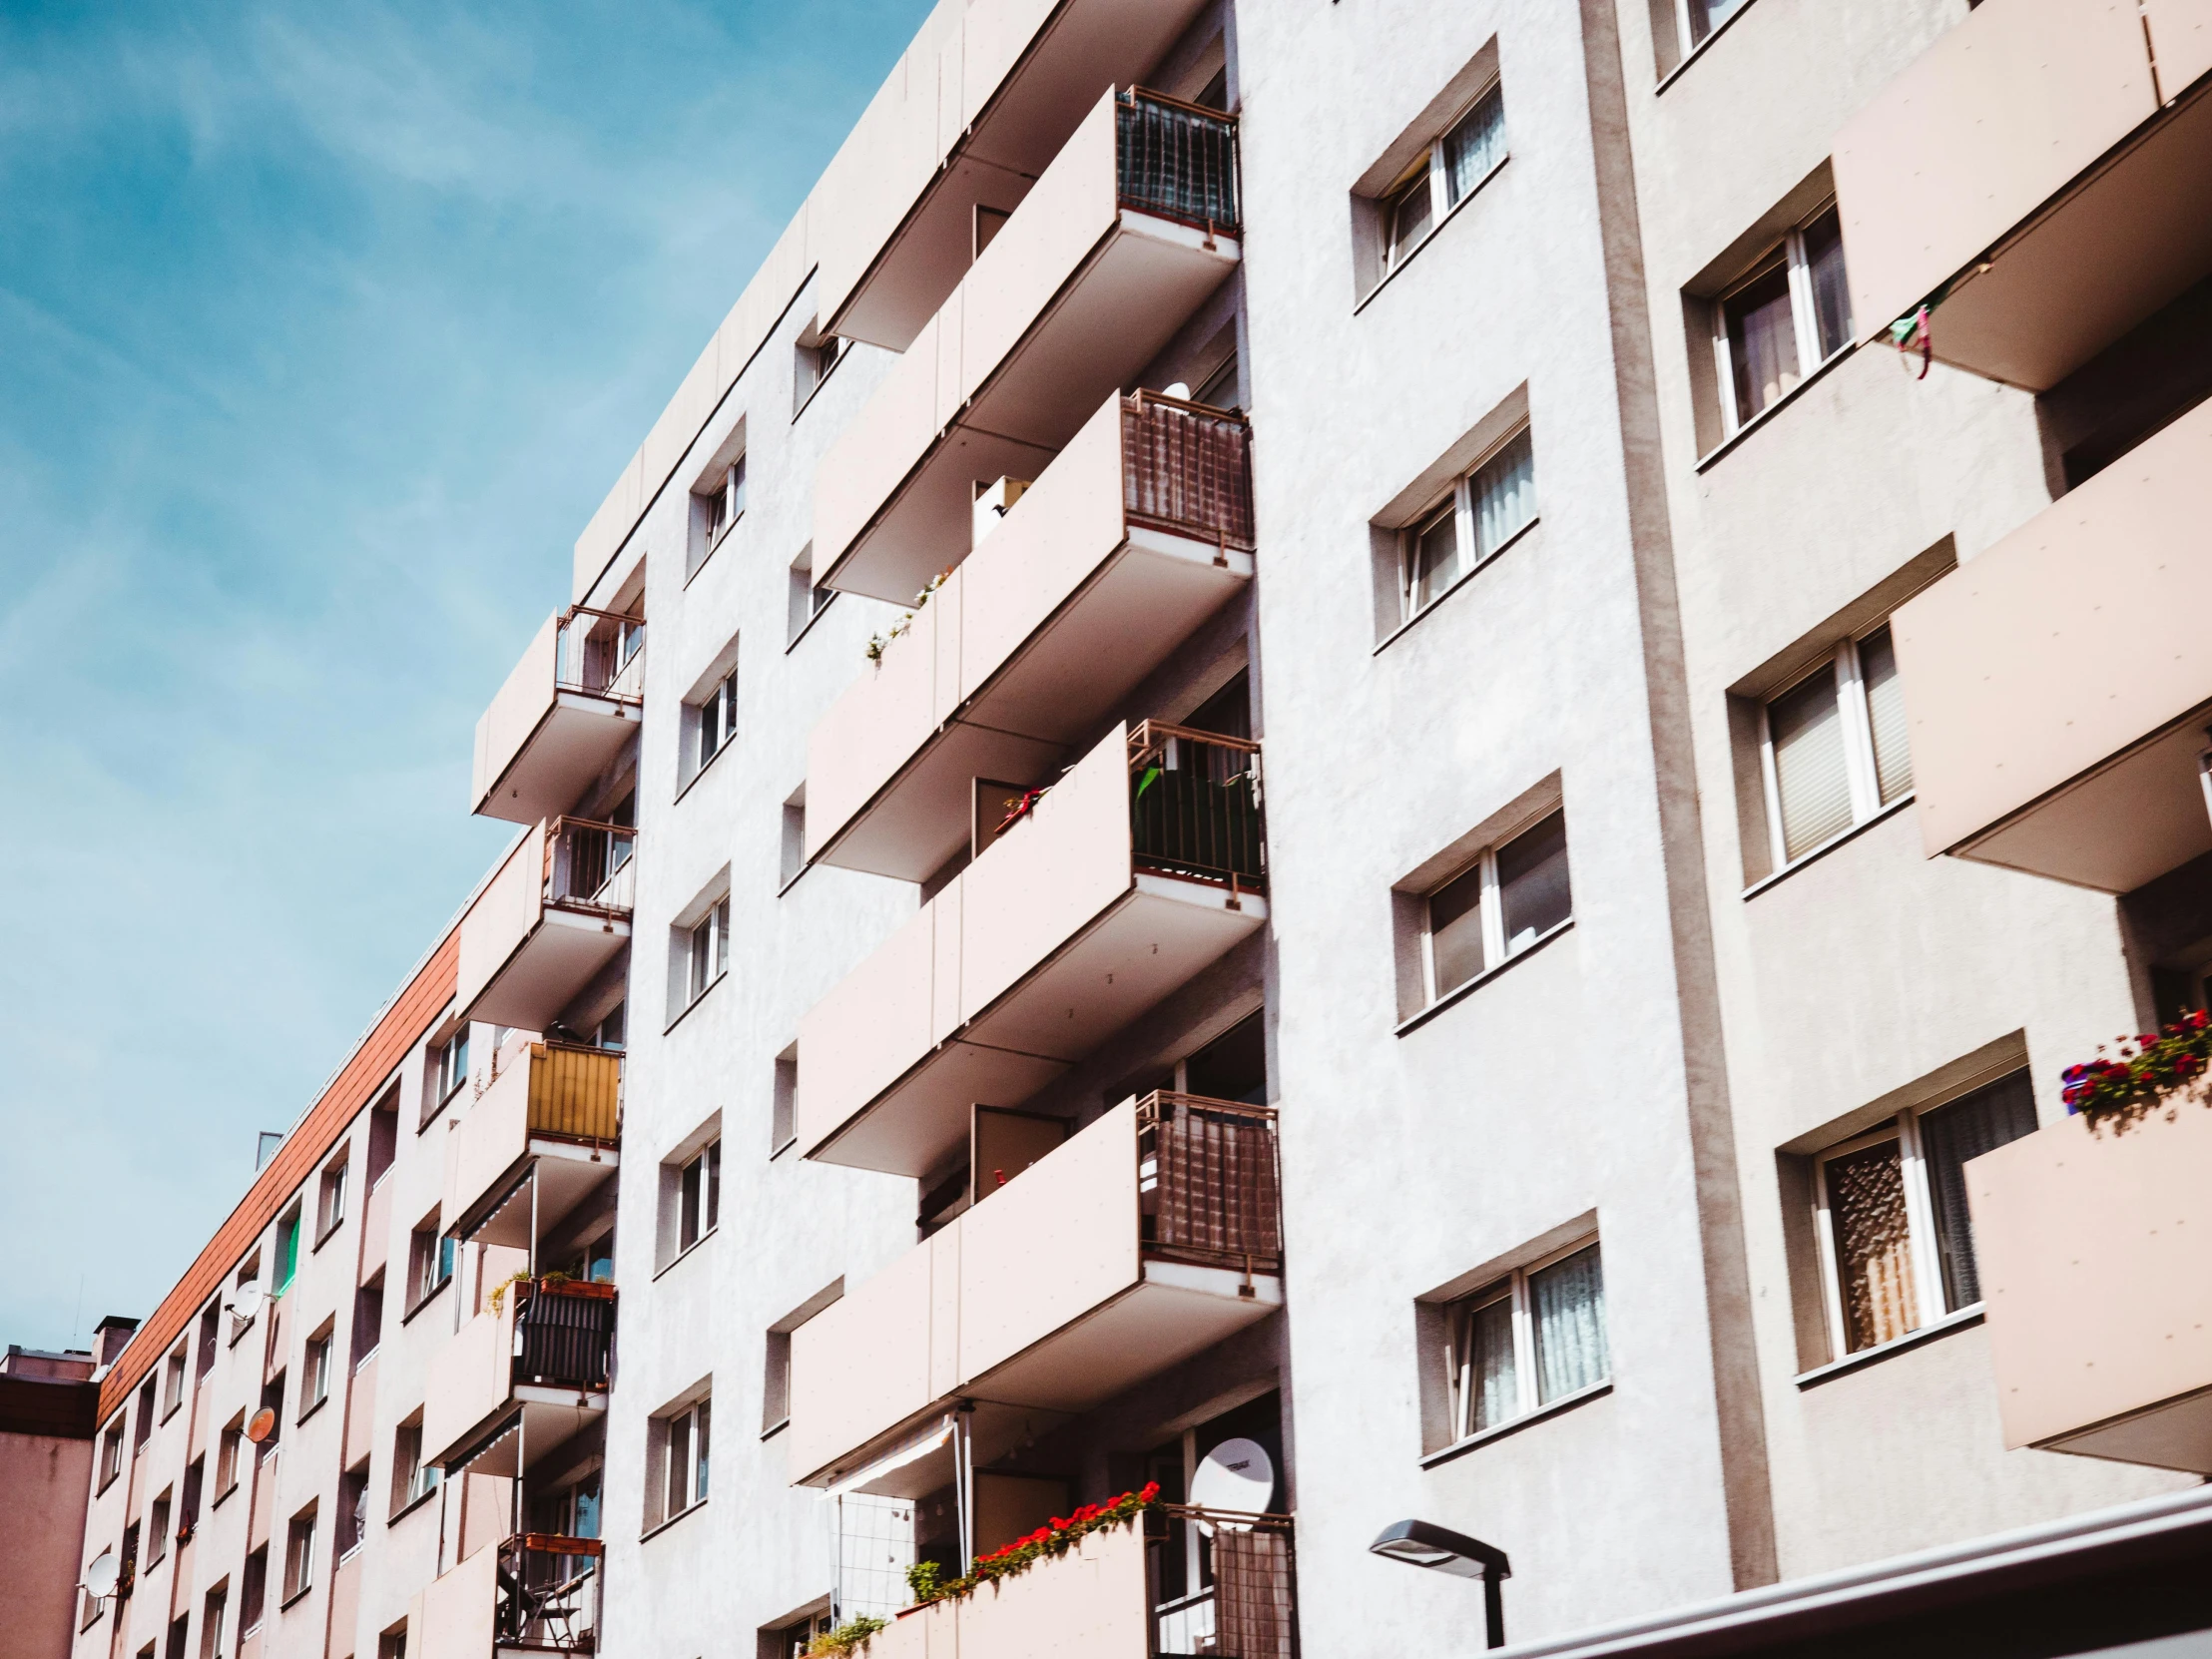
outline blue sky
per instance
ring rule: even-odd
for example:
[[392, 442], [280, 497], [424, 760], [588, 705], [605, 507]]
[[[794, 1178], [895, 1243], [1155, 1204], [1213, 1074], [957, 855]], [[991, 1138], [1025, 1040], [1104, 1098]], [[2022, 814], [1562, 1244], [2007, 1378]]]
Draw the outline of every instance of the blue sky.
[[290, 1123], [466, 894], [509, 830], [465, 816], [472, 723], [566, 583], [573, 539], [926, 11], [926, 0], [512, 5], [353, 4], [0, 8], [0, 845], [14, 890], [0, 915], [0, 1198], [13, 1267], [0, 1281], [0, 1343], [80, 1344], [102, 1314], [147, 1314], [251, 1180], [256, 1131]]

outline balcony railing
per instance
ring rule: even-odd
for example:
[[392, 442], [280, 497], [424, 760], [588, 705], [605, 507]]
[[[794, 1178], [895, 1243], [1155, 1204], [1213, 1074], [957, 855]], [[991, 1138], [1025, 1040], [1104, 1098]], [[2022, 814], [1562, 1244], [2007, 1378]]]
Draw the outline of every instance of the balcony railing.
[[1253, 741], [1147, 721], [1134, 728], [1128, 739], [1134, 863], [1140, 869], [1221, 884], [1237, 890], [1263, 891], [1267, 883], [1259, 745]]
[[1125, 521], [1213, 541], [1248, 552], [1255, 548], [1251, 474], [1251, 430], [1241, 415], [1140, 390], [1122, 403]]
[[600, 1391], [609, 1387], [616, 1313], [615, 1287], [599, 1283], [542, 1281], [519, 1283], [513, 1371], [513, 1382], [575, 1387], [581, 1390]]
[[1279, 1174], [1274, 1108], [1159, 1090], [1137, 1102], [1141, 1236], [1146, 1256], [1239, 1270], [1247, 1276], [1281, 1274], [1283, 1253]]
[[[1216, 1656], [1226, 1659], [1294, 1659], [1298, 1651], [1294, 1523], [1290, 1515], [1241, 1513], [1168, 1504], [1146, 1514], [1147, 1580], [1153, 1607], [1148, 1648], [1150, 1659]], [[1198, 1530], [1202, 1579], [1210, 1568], [1212, 1581], [1192, 1590], [1176, 1589], [1189, 1578], [1188, 1529]]]
[[507, 1538], [499, 1547], [494, 1635], [496, 1647], [559, 1653], [591, 1653], [597, 1650], [596, 1633], [601, 1621], [603, 1547], [599, 1539], [528, 1533]]
[[632, 859], [636, 831], [630, 828], [565, 817], [549, 824], [546, 836], [544, 899], [547, 905], [627, 916], [632, 906], [635, 874]]
[[631, 704], [643, 702], [645, 623], [639, 618], [576, 606], [569, 611], [559, 625], [556, 653], [555, 680], [556, 689]]
[[550, 1041], [529, 1044], [527, 1133], [603, 1145], [619, 1143], [622, 1055], [619, 1051]]
[[1118, 188], [1123, 206], [1234, 236], [1241, 231], [1237, 122], [1234, 117], [1138, 88], [1121, 94], [1117, 108]]

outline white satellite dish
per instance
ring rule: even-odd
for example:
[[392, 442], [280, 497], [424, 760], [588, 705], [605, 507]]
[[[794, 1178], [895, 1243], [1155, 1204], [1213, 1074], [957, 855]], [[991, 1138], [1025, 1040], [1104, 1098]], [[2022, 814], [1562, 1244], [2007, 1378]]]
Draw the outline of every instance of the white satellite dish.
[[95, 1600], [104, 1600], [114, 1595], [119, 1583], [120, 1567], [113, 1549], [104, 1551], [87, 1568], [81, 1585]]
[[253, 1280], [238, 1287], [229, 1306], [232, 1317], [242, 1325], [251, 1323], [261, 1310], [265, 1300], [265, 1293], [259, 1280]]
[[[1267, 1512], [1275, 1491], [1275, 1470], [1266, 1449], [1253, 1439], [1240, 1437], [1222, 1441], [1202, 1459], [1192, 1479], [1190, 1501], [1198, 1508], [1254, 1514]], [[1248, 1530], [1250, 1522], [1223, 1520], [1214, 1524], [1202, 1519], [1197, 1522], [1204, 1534], [1211, 1536], [1217, 1523], [1226, 1530]]]

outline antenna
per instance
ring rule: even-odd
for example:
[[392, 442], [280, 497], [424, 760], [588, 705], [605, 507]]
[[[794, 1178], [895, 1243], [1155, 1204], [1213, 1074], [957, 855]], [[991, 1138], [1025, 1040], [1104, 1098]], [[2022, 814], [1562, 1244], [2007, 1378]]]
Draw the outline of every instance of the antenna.
[[272, 1407], [262, 1406], [249, 1421], [245, 1429], [246, 1439], [257, 1445], [265, 1443], [274, 1436], [277, 1421], [276, 1411]]
[[238, 1286], [228, 1307], [233, 1318], [241, 1328], [251, 1323], [261, 1310], [267, 1296], [259, 1280], [250, 1280]]
[[120, 1576], [120, 1568], [115, 1552], [106, 1549], [87, 1568], [80, 1586], [96, 1600], [104, 1601], [114, 1595], [118, 1587]]
[[[1190, 1502], [1198, 1508], [1250, 1515], [1267, 1512], [1275, 1492], [1275, 1471], [1269, 1454], [1256, 1440], [1241, 1437], [1225, 1440], [1208, 1452], [1195, 1471], [1190, 1488]], [[1210, 1537], [1217, 1525], [1229, 1531], [1249, 1530], [1251, 1521], [1217, 1516], [1196, 1520], [1202, 1533]]]

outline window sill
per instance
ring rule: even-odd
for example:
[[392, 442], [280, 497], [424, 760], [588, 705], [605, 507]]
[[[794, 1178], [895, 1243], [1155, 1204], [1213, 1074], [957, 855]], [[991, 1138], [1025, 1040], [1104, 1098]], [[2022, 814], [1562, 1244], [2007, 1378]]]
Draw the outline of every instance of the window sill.
[[1897, 800], [1885, 806], [1875, 814], [1831, 837], [1772, 874], [1752, 884], [1743, 891], [1742, 898], [1747, 901], [1786, 879], [1909, 807], [1915, 800], [1915, 792], [1909, 791]]
[[1466, 1436], [1422, 1457], [1419, 1464], [1423, 1469], [1439, 1466], [1481, 1446], [1553, 1417], [1587, 1401], [1609, 1394], [1613, 1389], [1613, 1380], [1609, 1379], [1561, 1396], [1517, 1417]]
[[315, 1239], [310, 1247], [310, 1255], [318, 1253], [320, 1249], [342, 1229], [345, 1218], [341, 1215], [324, 1231]]
[[1694, 470], [1702, 474], [1780, 415], [1839, 365], [1856, 355], [1854, 346], [1847, 344], [1834, 352], [1811, 372], [1697, 461]]
[[120, 1470], [106, 1476], [98, 1485], [95, 1492], [96, 1497], [104, 1494], [120, 1477]]
[[771, 1439], [789, 1427], [790, 1419], [788, 1414], [773, 1424], [766, 1427], [761, 1430], [760, 1438], [764, 1441]]
[[300, 1410], [295, 1420], [295, 1425], [304, 1423], [327, 1404], [329, 1396], [326, 1392]]
[[254, 1327], [256, 1320], [248, 1320], [242, 1324], [233, 1319], [234, 1329], [228, 1340], [228, 1347], [235, 1349], [239, 1343]]
[[1457, 203], [1453, 205], [1409, 251], [1383, 274], [1366, 293], [1356, 301], [1353, 314], [1357, 316], [1452, 223], [1503, 170], [1512, 158], [1509, 151]]
[[690, 1000], [664, 1028], [664, 1036], [671, 1032], [687, 1018], [693, 1010], [700, 1006], [727, 977], [730, 970], [726, 968], [720, 972]]
[[1692, 48], [1679, 64], [1656, 84], [1655, 95], [1662, 94], [1710, 49], [1738, 19], [1751, 9], [1751, 0], [1747, 1], [1718, 26], [1709, 31], [1705, 38]]
[[1570, 916], [1494, 967], [1488, 969], [1449, 991], [1394, 1027], [1394, 1034], [1403, 1037], [1540, 951], [1552, 941], [1572, 929], [1575, 920]]
[[797, 1139], [796, 1135], [792, 1135], [773, 1148], [770, 1157], [771, 1163], [796, 1146]]
[[1984, 1317], [1984, 1304], [1976, 1303], [1897, 1339], [1859, 1352], [1804, 1373], [1793, 1380], [1801, 1390], [1880, 1362], [1894, 1355], [1915, 1349], [1957, 1331], [1981, 1324]]
[[377, 1357], [380, 1350], [380, 1341], [355, 1359], [352, 1365], [352, 1373], [357, 1376], [361, 1369]]
[[421, 1312], [437, 1301], [440, 1295], [452, 1282], [453, 1276], [449, 1274], [436, 1285], [419, 1301], [404, 1312], [400, 1322], [403, 1328]]
[[419, 1120], [416, 1131], [418, 1137], [442, 1116], [446, 1108], [465, 1085], [465, 1079], [463, 1084], [458, 1084], [435, 1102], [428, 1113]]
[[387, 1517], [387, 1526], [396, 1525], [399, 1521], [423, 1506], [440, 1491], [442, 1483], [433, 1485], [423, 1492], [410, 1499]]
[[710, 1500], [702, 1498], [640, 1534], [641, 1543], [657, 1537], [690, 1516], [704, 1509]]
[[725, 525], [702, 554], [697, 563], [692, 565], [685, 575], [683, 588], [687, 589], [691, 583], [707, 565], [746, 516], [742, 508], [738, 515]]
[[279, 1603], [279, 1614], [285, 1612], [305, 1598], [311, 1591], [314, 1586], [310, 1583], [298, 1587]]
[[220, 1507], [222, 1503], [240, 1489], [240, 1483], [235, 1480], [211, 1500], [210, 1509]]
[[1521, 540], [1533, 532], [1541, 520], [1539, 512], [1508, 537], [1479, 562], [1461, 575], [1419, 611], [1402, 622], [1377, 643], [1371, 655], [1379, 654], [1430, 615]]
[[680, 803], [701, 778], [705, 777], [721, 757], [735, 747], [734, 739], [724, 741], [722, 746], [681, 783], [672, 800]]
[[707, 1230], [690, 1246], [682, 1250], [652, 1275], [652, 1282], [656, 1282], [703, 1248], [720, 1231], [718, 1227]]
[[797, 422], [842, 364], [851, 354], [853, 341], [848, 340], [843, 348], [795, 408], [792, 417], [793, 424]]
[[179, 1400], [168, 1407], [158, 1420], [159, 1426], [166, 1426], [182, 1407], [183, 1401]]
[[781, 900], [815, 864], [810, 860], [802, 863], [798, 869], [783, 879], [777, 890], [777, 897]]
[[787, 655], [799, 645], [813, 629], [822, 616], [826, 614], [837, 596], [837, 590], [830, 590], [828, 598], [815, 608], [806, 622], [787, 642], [786, 651]]

